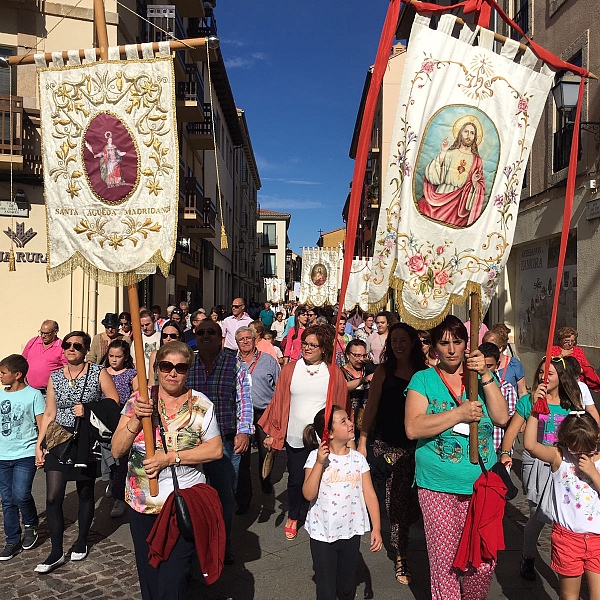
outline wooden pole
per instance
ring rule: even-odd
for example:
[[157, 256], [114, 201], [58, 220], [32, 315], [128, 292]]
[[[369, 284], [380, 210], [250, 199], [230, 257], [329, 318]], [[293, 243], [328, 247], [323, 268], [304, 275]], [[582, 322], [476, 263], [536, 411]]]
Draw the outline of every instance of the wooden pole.
[[[481, 317], [481, 300], [479, 291], [475, 291], [470, 294], [470, 345], [469, 350], [471, 351], [478, 348], [479, 333]], [[478, 464], [478, 422], [472, 422], [469, 426], [469, 456], [471, 464]], [[478, 400], [478, 390], [479, 386], [478, 375], [477, 371], [469, 371], [469, 401], [473, 402]]]
[[[131, 314], [133, 338], [135, 346], [135, 359], [138, 376], [138, 390], [141, 398], [149, 399], [145, 361], [144, 348], [141, 329], [139, 299], [136, 284], [128, 286], [129, 309]], [[94, 0], [94, 20], [99, 47], [99, 54], [100, 60], [108, 60], [108, 37], [103, 0]], [[155, 454], [155, 439], [151, 417], [144, 417], [142, 421], [145, 442], [146, 458], [152, 458]], [[150, 496], [158, 496], [158, 479], [149, 479]]]
[[[170, 47], [172, 51], [187, 49], [195, 49], [207, 47], [207, 38], [194, 38], [177, 41], [170, 41]], [[11, 66], [34, 64], [34, 54], [26, 54], [24, 55], [16, 55], [9, 57], [8, 62]], [[46, 62], [52, 62], [52, 53], [49, 52], [44, 54]], [[101, 48], [96, 48], [96, 57], [102, 60], [107, 60], [102, 58], [101, 52]], [[152, 42], [153, 53], [159, 50], [159, 46], [158, 42]], [[120, 44], [119, 49], [121, 55], [125, 57], [125, 46]], [[79, 49], [78, 52], [81, 59], [85, 59], [85, 54], [84, 49]], [[62, 51], [62, 56], [65, 63], [68, 59], [68, 55], [67, 51]], [[141, 44], [136, 45], [138, 52], [141, 52]]]

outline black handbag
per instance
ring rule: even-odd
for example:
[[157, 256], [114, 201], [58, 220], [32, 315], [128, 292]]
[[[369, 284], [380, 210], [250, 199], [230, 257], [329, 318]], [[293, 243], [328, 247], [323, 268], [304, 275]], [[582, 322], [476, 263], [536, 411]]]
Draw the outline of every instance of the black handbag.
[[[180, 495], [178, 482], [176, 472], [175, 465], [170, 466], [173, 481], [174, 491], [174, 499], [176, 514], [177, 526], [182, 537], [189, 542], [194, 542], [194, 534], [192, 521], [190, 513], [184, 498]], [[159, 415], [159, 427], [161, 439], [164, 448], [165, 454], [168, 452], [162, 419]]]

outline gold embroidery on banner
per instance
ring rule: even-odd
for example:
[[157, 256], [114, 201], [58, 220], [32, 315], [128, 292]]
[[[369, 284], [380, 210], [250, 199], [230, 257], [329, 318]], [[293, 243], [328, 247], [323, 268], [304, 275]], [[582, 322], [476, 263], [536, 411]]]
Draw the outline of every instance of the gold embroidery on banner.
[[136, 236], [140, 235], [146, 240], [150, 232], [159, 232], [162, 227], [159, 223], [153, 223], [152, 219], [148, 218], [143, 221], [136, 221], [131, 217], [126, 217], [120, 221], [127, 226], [123, 234], [115, 232], [107, 232], [106, 227], [109, 223], [108, 219], [99, 218], [92, 222], [83, 218], [73, 230], [78, 234], [85, 233], [89, 241], [97, 237], [101, 248], [107, 243], [116, 250], [120, 247], [123, 247], [125, 241], [131, 241], [135, 247], [139, 240]]

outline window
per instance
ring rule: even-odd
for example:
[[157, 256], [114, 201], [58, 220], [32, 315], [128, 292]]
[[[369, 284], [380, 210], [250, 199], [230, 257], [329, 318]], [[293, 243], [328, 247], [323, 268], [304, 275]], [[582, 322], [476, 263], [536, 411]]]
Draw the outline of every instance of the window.
[[263, 223], [263, 245], [270, 247], [274, 247], [277, 246], [276, 227], [276, 223]]
[[[555, 107], [556, 121], [556, 129], [553, 135], [553, 170], [555, 173], [567, 168], [569, 164], [573, 133], [572, 114], [565, 114], [559, 111]], [[580, 49], [572, 58], [567, 61], [577, 66], [583, 66], [582, 52]], [[558, 81], [565, 72], [558, 72], [554, 81]], [[582, 154], [581, 143], [580, 139], [579, 146], [578, 162]]]
[[[10, 76], [12, 72], [12, 94], [13, 96], [17, 95], [16, 84], [16, 68], [2, 68], [0, 71], [0, 94], [6, 95], [10, 94]], [[16, 53], [14, 48], [0, 46], [0, 57], [8, 57], [12, 56]]]
[[272, 253], [263, 253], [263, 260], [262, 264], [263, 270], [263, 277], [272, 277], [276, 275], [276, 255]]
[[[520, 27], [523, 32], [527, 34], [529, 29], [529, 0], [514, 0], [513, 11], [513, 21]], [[514, 30], [511, 29], [510, 37], [515, 40], [520, 40], [521, 38], [520, 34]]]

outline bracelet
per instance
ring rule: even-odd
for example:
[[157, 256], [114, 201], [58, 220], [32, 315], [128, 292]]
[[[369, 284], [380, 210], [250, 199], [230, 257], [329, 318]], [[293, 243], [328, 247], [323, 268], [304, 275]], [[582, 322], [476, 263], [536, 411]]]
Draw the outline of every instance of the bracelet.
[[507, 450], [501, 450], [499, 454], [500, 456], [504, 455], [511, 456], [511, 451]]
[[490, 384], [494, 382], [495, 382], [495, 380], [493, 376], [490, 379], [484, 382], [482, 380], [481, 385], [484, 386], [488, 385]]
[[130, 433], [136, 436], [138, 435], [139, 431], [137, 432], [133, 431], [130, 429], [129, 428], [129, 422], [126, 423], [126, 428], [129, 432]]

